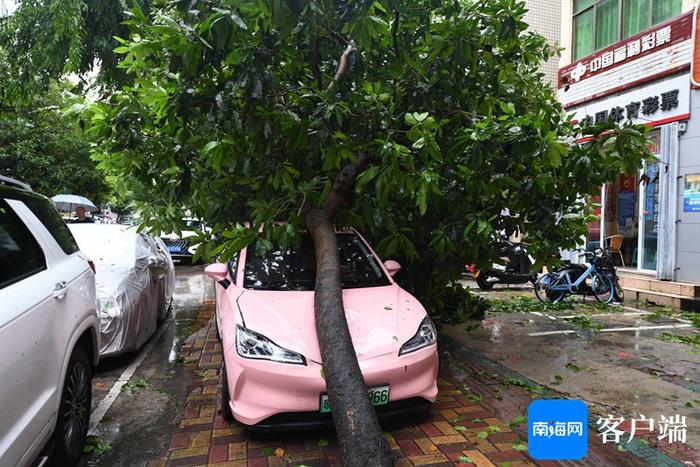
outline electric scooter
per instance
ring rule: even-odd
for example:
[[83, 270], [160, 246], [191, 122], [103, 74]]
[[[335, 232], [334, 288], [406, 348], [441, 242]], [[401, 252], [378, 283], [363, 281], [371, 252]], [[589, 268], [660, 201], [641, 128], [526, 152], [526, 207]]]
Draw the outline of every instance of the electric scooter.
[[484, 290], [488, 290], [492, 289], [494, 285], [498, 283], [512, 285], [530, 282], [534, 284], [537, 276], [530, 271], [534, 263], [527, 253], [522, 244], [503, 239], [500, 243], [501, 247], [500, 254], [505, 261], [503, 265], [499, 264], [493, 264], [492, 268], [484, 270], [477, 270], [474, 265], [467, 265], [467, 269], [471, 272], [480, 289]]

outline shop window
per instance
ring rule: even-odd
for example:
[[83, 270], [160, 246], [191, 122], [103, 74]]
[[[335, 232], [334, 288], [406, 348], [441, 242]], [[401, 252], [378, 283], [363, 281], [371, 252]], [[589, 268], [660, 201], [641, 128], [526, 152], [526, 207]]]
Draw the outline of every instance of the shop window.
[[574, 17], [574, 46], [575, 60], [595, 52], [593, 37], [594, 10], [590, 9]]
[[594, 52], [642, 31], [650, 27], [680, 14], [682, 9], [682, 0], [574, 0], [573, 35], [573, 50], [574, 60], [578, 60]]
[[682, 0], [653, 0], [653, 24], [661, 22], [680, 14], [682, 6]]
[[638, 33], [650, 27], [652, 14], [650, 6], [651, 0], [625, 0], [624, 5], [625, 14], [623, 18], [624, 28], [624, 35], [627, 37]]
[[595, 5], [595, 42], [596, 50], [603, 48], [619, 40], [619, 0], [604, 0]]

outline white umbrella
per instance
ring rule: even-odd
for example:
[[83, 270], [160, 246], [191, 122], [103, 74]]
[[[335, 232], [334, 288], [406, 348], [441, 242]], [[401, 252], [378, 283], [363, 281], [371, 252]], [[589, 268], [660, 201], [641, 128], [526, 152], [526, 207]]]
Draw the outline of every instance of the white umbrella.
[[91, 212], [99, 210], [90, 200], [82, 196], [70, 194], [60, 194], [51, 198], [54, 203], [59, 210], [71, 212], [79, 207], [83, 207], [85, 210]]

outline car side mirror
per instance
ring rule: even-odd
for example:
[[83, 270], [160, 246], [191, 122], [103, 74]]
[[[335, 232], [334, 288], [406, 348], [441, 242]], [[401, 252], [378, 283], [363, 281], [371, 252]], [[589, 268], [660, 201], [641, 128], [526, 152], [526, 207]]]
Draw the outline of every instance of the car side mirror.
[[388, 261], [384, 262], [384, 266], [390, 275], [390, 276], [394, 276], [401, 268], [401, 266], [397, 261], [391, 260], [386, 260]]
[[226, 264], [222, 263], [213, 263], [206, 267], [204, 271], [207, 276], [215, 280], [220, 284], [226, 289], [230, 284], [227, 278], [228, 272], [228, 268]]

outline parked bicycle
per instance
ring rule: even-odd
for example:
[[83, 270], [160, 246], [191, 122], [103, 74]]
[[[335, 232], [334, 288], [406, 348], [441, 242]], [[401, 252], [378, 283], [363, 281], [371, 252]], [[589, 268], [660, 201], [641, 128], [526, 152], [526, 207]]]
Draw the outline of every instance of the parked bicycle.
[[[604, 250], [597, 248], [594, 252], [586, 251], [579, 257], [585, 257], [589, 262], [588, 266], [570, 264], [556, 271], [540, 276], [535, 283], [535, 293], [540, 302], [559, 302], [563, 300], [569, 295], [593, 295], [597, 301], [604, 303], [611, 303], [616, 297], [617, 277], [608, 255]], [[612, 266], [612, 274], [610, 270]]]

